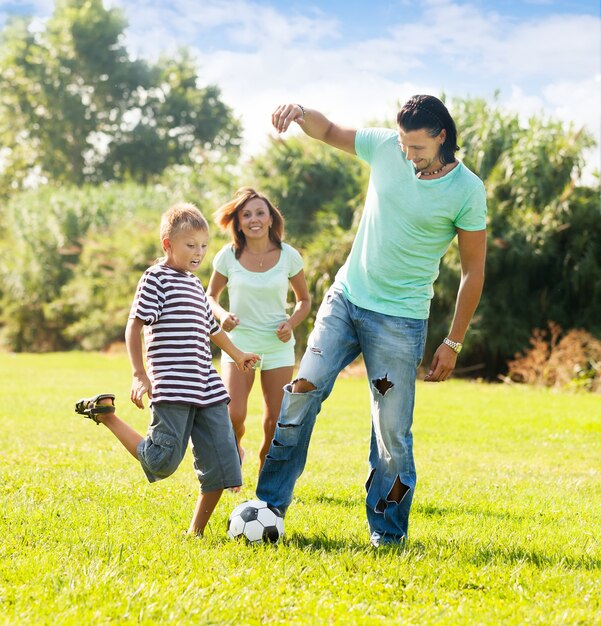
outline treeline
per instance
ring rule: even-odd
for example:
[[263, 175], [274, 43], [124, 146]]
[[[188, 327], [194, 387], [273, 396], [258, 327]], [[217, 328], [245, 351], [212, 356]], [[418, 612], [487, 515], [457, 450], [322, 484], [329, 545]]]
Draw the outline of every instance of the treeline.
[[[207, 217], [241, 185], [253, 185], [273, 198], [287, 219], [287, 240], [304, 251], [308, 281], [316, 307], [350, 248], [367, 186], [368, 169], [357, 159], [301, 137], [275, 141], [249, 163], [239, 161], [240, 123], [222, 100], [217, 86], [200, 87], [195, 61], [183, 50], [176, 59], [161, 59], [156, 65], [130, 59], [123, 44], [124, 20], [117, 9], [105, 10], [101, 0], [62, 0], [43, 30], [28, 28], [27, 20], [14, 20], [3, 29], [0, 62], [0, 195], [4, 199], [0, 216], [0, 337], [5, 348], [16, 351], [102, 349], [121, 339], [133, 291], [140, 273], [159, 255], [158, 217], [167, 206], [180, 199], [195, 202]], [[508, 363], [552, 322], [565, 333], [576, 328], [601, 339], [601, 212], [598, 180], [592, 187], [576, 184], [591, 137], [585, 132], [537, 115], [523, 126], [516, 115], [477, 98], [447, 102], [460, 130], [461, 159], [486, 182], [489, 216], [487, 278], [482, 301], [467, 338], [461, 364], [467, 373], [492, 378], [506, 372]], [[453, 246], [446, 255], [436, 287], [429, 332], [429, 355], [449, 328], [459, 276], [459, 258]], [[209, 261], [225, 240], [214, 227]], [[300, 346], [312, 326], [314, 314], [298, 332]], [[208, 261], [199, 274], [206, 285], [211, 268]], [[595, 357], [590, 355], [588, 366], [594, 374]]]

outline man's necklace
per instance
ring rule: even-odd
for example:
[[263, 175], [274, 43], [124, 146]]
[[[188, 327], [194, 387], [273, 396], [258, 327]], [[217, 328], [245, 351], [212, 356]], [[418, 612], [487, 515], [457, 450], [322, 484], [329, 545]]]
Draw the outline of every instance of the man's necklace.
[[441, 172], [448, 164], [446, 163], [439, 168], [435, 170], [433, 170], [429, 172], [420, 171], [416, 172], [416, 175], [420, 178], [424, 176], [430, 176], [435, 175]]

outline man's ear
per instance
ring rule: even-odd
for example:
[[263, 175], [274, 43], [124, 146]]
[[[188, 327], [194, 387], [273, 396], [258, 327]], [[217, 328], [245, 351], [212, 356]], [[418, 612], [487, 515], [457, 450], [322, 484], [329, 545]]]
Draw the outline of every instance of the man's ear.
[[164, 238], [162, 241], [162, 245], [163, 251], [167, 252], [168, 251], [170, 250], [170, 242], [169, 238]]

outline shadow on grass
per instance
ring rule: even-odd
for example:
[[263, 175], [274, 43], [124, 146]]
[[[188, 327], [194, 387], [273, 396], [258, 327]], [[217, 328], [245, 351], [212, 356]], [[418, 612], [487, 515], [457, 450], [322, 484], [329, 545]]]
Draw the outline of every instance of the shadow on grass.
[[423, 543], [411, 541], [407, 542], [384, 544], [376, 548], [371, 545], [367, 536], [361, 540], [350, 538], [332, 538], [322, 533], [312, 535], [300, 534], [295, 532], [284, 537], [283, 543], [288, 547], [293, 547], [308, 552], [353, 553], [372, 554], [377, 557], [383, 555], [404, 555], [409, 558], [427, 553], [427, 548]]
[[421, 504], [415, 503], [412, 508], [412, 511], [423, 515], [426, 517], [443, 517], [449, 515], [467, 515], [477, 517], [488, 517], [500, 520], [512, 519], [513, 520], [521, 520], [525, 518], [510, 511], [493, 511], [477, 508], [471, 508], [460, 505], [453, 507], [444, 507], [428, 504]]
[[[346, 508], [360, 507], [364, 506], [364, 499], [362, 495], [358, 495], [357, 497], [349, 497], [348, 495], [340, 496], [333, 496], [321, 494], [311, 498], [310, 502], [312, 503], [329, 504], [339, 506]], [[301, 498], [298, 503], [302, 503]]]
[[567, 570], [587, 570], [591, 571], [601, 569], [601, 559], [584, 554], [576, 556], [564, 555], [560, 553], [550, 554], [537, 550], [530, 550], [520, 547], [505, 548], [490, 546], [479, 548], [469, 559], [470, 563], [480, 566], [498, 563], [515, 564], [530, 564], [541, 569], [547, 569], [553, 567], [561, 567]]
[[[439, 553], [438, 547], [419, 541], [411, 541], [399, 544], [385, 544], [376, 549], [366, 539], [362, 541], [351, 538], [345, 539], [330, 537], [324, 534], [305, 535], [297, 533], [293, 533], [285, 537], [283, 543], [288, 547], [297, 548], [306, 552], [351, 553], [372, 554], [377, 558], [383, 556], [403, 556], [405, 560], [420, 558], [424, 555]], [[574, 556], [547, 553], [543, 551], [526, 549], [521, 547], [507, 548], [485, 546], [478, 549], [470, 555], [466, 549], [463, 553], [467, 561], [478, 566], [497, 564], [521, 565], [529, 564], [541, 569], [548, 569], [554, 567], [561, 567], [567, 570], [588, 570], [592, 571], [601, 569], [601, 559], [586, 555]], [[453, 547], [453, 552], [456, 553], [457, 546], [455, 541], [441, 542]]]
[[332, 538], [324, 534], [318, 534], [308, 535], [294, 532], [285, 536], [283, 541], [287, 546], [297, 548], [306, 551], [312, 551], [319, 552], [323, 551], [332, 552], [365, 551], [368, 547], [367, 539], [363, 542], [351, 539]]

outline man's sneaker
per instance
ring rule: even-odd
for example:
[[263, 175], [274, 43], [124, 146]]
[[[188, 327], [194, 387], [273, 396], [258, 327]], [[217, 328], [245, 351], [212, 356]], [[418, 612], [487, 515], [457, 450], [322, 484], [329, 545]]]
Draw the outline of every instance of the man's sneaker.
[[[115, 399], [115, 394], [99, 394], [91, 398], [81, 399], [75, 405], [75, 412], [85, 417], [93, 420], [96, 424], [100, 424], [100, 423], [96, 416], [102, 414], [114, 413], [115, 407], [114, 401]], [[105, 399], [111, 399], [111, 404], [98, 404], [98, 402]]]

